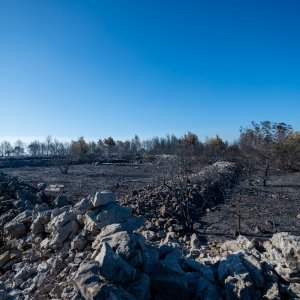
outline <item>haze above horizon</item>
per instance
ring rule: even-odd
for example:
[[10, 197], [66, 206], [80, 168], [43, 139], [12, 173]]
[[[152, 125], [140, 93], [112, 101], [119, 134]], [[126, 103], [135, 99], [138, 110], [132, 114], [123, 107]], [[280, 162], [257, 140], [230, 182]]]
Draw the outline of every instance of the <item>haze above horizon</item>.
[[111, 136], [117, 139], [126, 139], [138, 134], [142, 139], [169, 134], [180, 136], [189, 131], [196, 133], [201, 139], [218, 134], [225, 139], [231, 141], [238, 137], [240, 126], [248, 126], [253, 121], [267, 120], [291, 124], [296, 130], [300, 130], [300, 2], [296, 1], [169, 1], [81, 1], [77, 0], [27, 1], [0, 1], [0, 104], [1, 110], [0, 127], [0, 140], [33, 137], [44, 137], [49, 134], [54, 137], [75, 138], [81, 136], [92, 139]]

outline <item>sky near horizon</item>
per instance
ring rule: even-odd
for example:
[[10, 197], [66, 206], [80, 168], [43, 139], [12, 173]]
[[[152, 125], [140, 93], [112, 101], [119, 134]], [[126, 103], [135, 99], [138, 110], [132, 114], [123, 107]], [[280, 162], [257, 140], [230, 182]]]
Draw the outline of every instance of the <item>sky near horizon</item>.
[[90, 140], [111, 136], [117, 139], [132, 138], [136, 133], [142, 138], [172, 134], [180, 136], [189, 131], [196, 133], [201, 139], [218, 134], [231, 142], [238, 137], [240, 126], [248, 126], [253, 121], [271, 120], [277, 122], [285, 122], [300, 131], [300, 1], [293, 0], [213, 1], [157, 1], [100, 1], [84, 0], [10, 1], [0, 0], [0, 140], [8, 140], [42, 138], [49, 134], [60, 139], [73, 139], [83, 136]]

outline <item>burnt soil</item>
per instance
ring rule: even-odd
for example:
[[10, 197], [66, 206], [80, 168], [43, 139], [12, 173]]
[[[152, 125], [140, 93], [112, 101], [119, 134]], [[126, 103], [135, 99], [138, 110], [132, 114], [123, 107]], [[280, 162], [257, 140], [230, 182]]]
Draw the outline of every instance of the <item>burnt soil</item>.
[[[100, 190], [109, 189], [115, 192], [120, 202], [133, 207], [136, 214], [144, 214], [147, 221], [154, 223], [159, 217], [164, 229], [168, 229], [165, 223], [170, 216], [160, 215], [161, 209], [164, 205], [170, 210], [168, 198], [171, 202], [172, 197], [166, 197], [165, 192], [160, 189], [165, 179], [170, 177], [167, 168], [162, 165], [148, 164], [102, 164], [96, 165], [90, 164], [72, 165], [67, 175], [62, 173], [57, 166], [38, 167], [0, 168], [1, 172], [25, 182], [35, 187], [40, 183], [48, 185], [64, 185], [59, 192], [48, 192], [53, 196], [64, 194], [70, 201], [75, 202]], [[241, 233], [247, 236], [266, 238], [277, 232], [286, 231], [296, 235], [300, 235], [300, 173], [285, 173], [273, 171], [268, 182], [268, 186], [263, 188], [258, 171], [252, 185], [245, 184], [240, 203]], [[206, 239], [222, 240], [235, 237], [237, 229], [237, 222], [236, 207], [223, 202], [212, 204], [202, 212], [197, 210], [192, 211], [195, 221], [195, 230]], [[151, 205], [147, 204], [150, 198]], [[162, 193], [162, 197], [156, 196]]]

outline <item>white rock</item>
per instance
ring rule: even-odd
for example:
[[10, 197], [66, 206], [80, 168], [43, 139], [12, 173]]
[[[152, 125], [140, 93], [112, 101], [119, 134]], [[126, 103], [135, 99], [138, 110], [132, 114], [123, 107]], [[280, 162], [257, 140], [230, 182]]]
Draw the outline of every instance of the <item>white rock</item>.
[[85, 198], [75, 204], [72, 209], [73, 212], [78, 215], [81, 215], [85, 213], [89, 210], [90, 210], [94, 207], [92, 201], [90, 197], [86, 197], [88, 198]]
[[99, 254], [95, 259], [97, 261], [100, 263], [100, 274], [107, 279], [118, 282], [124, 282], [129, 281], [134, 279], [135, 275], [135, 270], [125, 261], [121, 257], [114, 253], [111, 247], [106, 243], [104, 243]]
[[127, 208], [115, 203], [110, 203], [106, 205], [106, 206], [98, 208], [95, 210], [86, 214], [85, 227], [86, 230], [91, 232], [95, 231], [95, 228], [98, 228], [100, 230], [104, 227], [111, 224], [117, 223], [121, 223], [127, 220], [131, 217], [132, 211], [131, 209]]
[[92, 201], [94, 207], [104, 206], [108, 204], [109, 203], [116, 202], [116, 197], [114, 193], [113, 193], [109, 190], [104, 190], [106, 191], [98, 192], [96, 193]]

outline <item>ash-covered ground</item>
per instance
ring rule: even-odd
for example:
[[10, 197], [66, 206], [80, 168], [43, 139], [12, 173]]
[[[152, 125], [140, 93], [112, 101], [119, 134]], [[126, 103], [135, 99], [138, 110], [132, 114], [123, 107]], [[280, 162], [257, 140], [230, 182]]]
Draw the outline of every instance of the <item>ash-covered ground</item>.
[[[53, 196], [63, 194], [67, 196], [70, 201], [74, 202], [100, 190], [109, 189], [113, 191], [123, 204], [134, 208], [134, 213], [138, 215], [145, 215], [148, 228], [158, 231], [161, 229], [180, 232], [182, 228], [180, 221], [176, 216], [176, 202], [164, 185], [164, 180], [170, 180], [173, 175], [165, 164], [84, 164], [70, 166], [68, 174], [62, 174], [57, 166], [40, 167], [1, 168], [2, 172], [37, 187], [39, 183], [44, 183], [51, 190], [47, 192]], [[288, 173], [272, 172], [267, 187], [263, 187], [258, 172], [251, 186], [245, 183], [241, 197], [240, 208], [241, 231], [245, 236], [269, 237], [276, 232], [286, 231], [296, 235], [300, 235], [300, 173]], [[206, 239], [227, 239], [235, 236], [237, 229], [237, 210], [226, 200], [208, 204], [203, 211], [196, 208], [192, 211], [195, 224], [195, 230]], [[54, 186], [58, 187], [56, 192]]]

